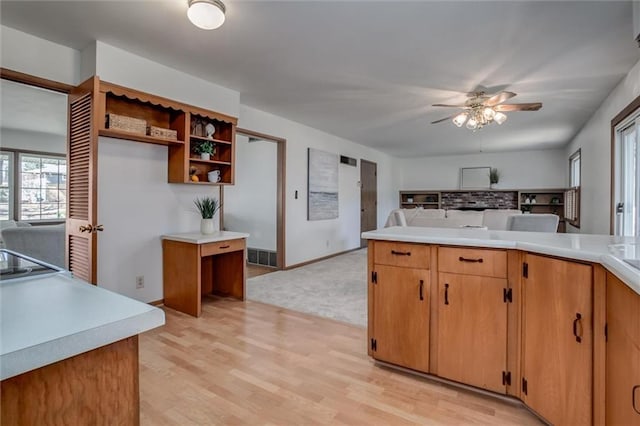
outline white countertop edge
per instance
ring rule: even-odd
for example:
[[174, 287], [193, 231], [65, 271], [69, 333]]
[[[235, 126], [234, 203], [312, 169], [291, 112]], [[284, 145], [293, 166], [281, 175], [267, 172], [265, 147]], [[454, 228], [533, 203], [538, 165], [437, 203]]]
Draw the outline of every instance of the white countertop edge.
[[[524, 251], [588, 262], [598, 263], [621, 280], [630, 288], [640, 295], [640, 272], [630, 265], [613, 255], [561, 247], [557, 247], [534, 243], [514, 240], [500, 240], [492, 239], [491, 231], [475, 230], [465, 230], [465, 232], [482, 233], [467, 237], [451, 236], [404, 235], [397, 233], [393, 233], [393, 228], [383, 228], [388, 233], [382, 234], [377, 231], [365, 232], [361, 234], [362, 238], [375, 240], [433, 244], [490, 248], [518, 249]], [[400, 229], [403, 227], [394, 227]]]
[[18, 375], [92, 350], [147, 331], [165, 324], [165, 313], [161, 309], [150, 306], [149, 310], [140, 314], [78, 333], [60, 338], [5, 354], [0, 357], [0, 380], [4, 380]]
[[247, 238], [251, 235], [247, 233], [232, 232], [230, 231], [218, 231], [213, 234], [207, 235], [196, 232], [194, 233], [166, 234], [162, 236], [161, 239], [196, 244], [203, 244], [230, 240]]

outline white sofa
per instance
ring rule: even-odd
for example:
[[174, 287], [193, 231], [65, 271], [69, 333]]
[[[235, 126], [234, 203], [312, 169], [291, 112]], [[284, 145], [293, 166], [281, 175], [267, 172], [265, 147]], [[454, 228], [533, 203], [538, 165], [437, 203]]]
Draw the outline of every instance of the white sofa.
[[415, 208], [417, 209], [397, 209], [391, 212], [384, 227], [397, 226], [438, 227], [450, 228], [471, 227], [485, 228], [491, 230], [507, 230], [509, 217], [515, 215], [522, 215], [521, 210], [509, 209], [489, 209], [482, 211], [471, 211]]
[[8, 223], [14, 221], [3, 221], [0, 224], [0, 236], [3, 244], [6, 249], [12, 250], [57, 266], [65, 268], [65, 224], [54, 225], [32, 226], [28, 223], [22, 222]]

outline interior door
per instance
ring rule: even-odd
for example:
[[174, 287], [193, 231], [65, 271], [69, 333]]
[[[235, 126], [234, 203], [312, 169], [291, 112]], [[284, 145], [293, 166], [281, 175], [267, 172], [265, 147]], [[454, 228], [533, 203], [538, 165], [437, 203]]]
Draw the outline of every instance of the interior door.
[[[360, 177], [361, 187], [361, 232], [371, 231], [377, 229], [377, 164], [366, 160], [361, 159]], [[361, 247], [367, 247], [367, 240], [361, 239]]]
[[99, 92], [99, 81], [96, 77], [92, 77], [71, 91], [68, 98], [69, 102], [68, 160], [68, 205], [66, 225], [66, 260], [68, 268], [76, 277], [87, 281], [96, 285], [97, 275], [96, 261], [97, 255], [97, 245], [96, 232], [101, 229], [97, 224], [97, 158], [98, 124], [97, 102], [96, 97]]

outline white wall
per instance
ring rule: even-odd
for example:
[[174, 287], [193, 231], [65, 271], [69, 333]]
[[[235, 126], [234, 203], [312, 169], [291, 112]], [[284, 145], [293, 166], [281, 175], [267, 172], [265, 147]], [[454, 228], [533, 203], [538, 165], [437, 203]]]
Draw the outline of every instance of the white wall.
[[497, 189], [530, 189], [563, 188], [565, 184], [568, 165], [568, 160], [563, 149], [551, 150], [523, 151], [499, 153], [482, 153], [466, 155], [439, 156], [405, 159], [398, 159], [396, 165], [400, 174], [401, 189], [407, 190], [430, 189], [459, 189], [460, 168], [467, 167], [492, 167], [497, 168], [500, 174], [499, 184], [493, 186]]
[[[98, 238], [98, 285], [144, 301], [162, 300], [162, 254], [160, 237], [164, 234], [199, 230], [200, 219], [193, 205], [193, 200], [204, 195], [219, 197], [219, 187], [182, 184], [169, 184], [167, 174], [167, 147], [101, 137], [99, 143], [98, 168], [98, 217], [105, 230]], [[96, 73], [103, 80], [230, 115], [237, 115], [240, 94], [97, 41], [96, 56]], [[145, 277], [145, 289], [135, 289], [135, 277], [141, 275]]]
[[38, 151], [50, 153], [66, 154], [66, 136], [48, 133], [34, 132], [15, 129], [2, 128], [0, 131], [0, 137], [1, 147], [6, 148], [10, 148], [24, 150]]
[[[201, 79], [114, 47], [97, 40], [96, 45], [96, 74], [102, 80], [181, 102], [208, 109], [235, 117], [239, 115], [239, 93], [229, 89]], [[85, 49], [86, 58], [90, 58], [93, 54], [89, 49]]]
[[[383, 153], [289, 120], [241, 104], [239, 122], [239, 127], [287, 139], [286, 172], [286, 254], [285, 265], [290, 266], [324, 256], [358, 247], [360, 243], [360, 208], [359, 167], [361, 158], [378, 163], [378, 227], [383, 225], [389, 212], [396, 207], [397, 201], [398, 180], [394, 172], [394, 159]], [[307, 150], [310, 147], [358, 159], [358, 168], [340, 165], [339, 172], [339, 218], [333, 220], [307, 221]], [[298, 191], [298, 199], [295, 199], [295, 191]]]
[[249, 143], [249, 138], [243, 135], [236, 135], [236, 152], [235, 185], [224, 187], [224, 226], [226, 230], [250, 233], [247, 243], [247, 247], [276, 251], [277, 202], [277, 143], [262, 140]]
[[579, 230], [569, 226], [571, 232], [603, 234], [609, 234], [610, 230], [611, 196], [610, 186], [611, 182], [611, 120], [629, 104], [640, 95], [640, 60], [611, 93], [572, 141], [568, 145], [565, 151], [565, 158], [567, 162], [569, 157], [577, 149], [581, 148], [581, 197], [580, 218], [581, 226]]
[[51, 42], [5, 26], [0, 26], [0, 65], [5, 68], [60, 82], [74, 85], [79, 83], [80, 65], [80, 52], [74, 49]]

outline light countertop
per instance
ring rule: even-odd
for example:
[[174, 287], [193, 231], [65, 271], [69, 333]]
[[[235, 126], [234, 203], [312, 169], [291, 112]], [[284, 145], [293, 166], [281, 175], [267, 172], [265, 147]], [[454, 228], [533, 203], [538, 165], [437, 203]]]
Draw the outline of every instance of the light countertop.
[[60, 273], [25, 279], [0, 281], [0, 381], [144, 332], [164, 324], [166, 319], [162, 310]]
[[479, 247], [513, 249], [584, 261], [599, 263], [623, 281], [640, 295], [640, 271], [623, 260], [626, 259], [640, 260], [640, 239], [603, 235], [506, 231], [484, 230], [464, 228], [391, 227], [362, 233], [362, 238], [367, 239]]
[[250, 234], [227, 231], [218, 231], [214, 233], [207, 235], [198, 232], [192, 233], [184, 233], [163, 235], [161, 239], [197, 244], [203, 244], [238, 239], [248, 238]]

